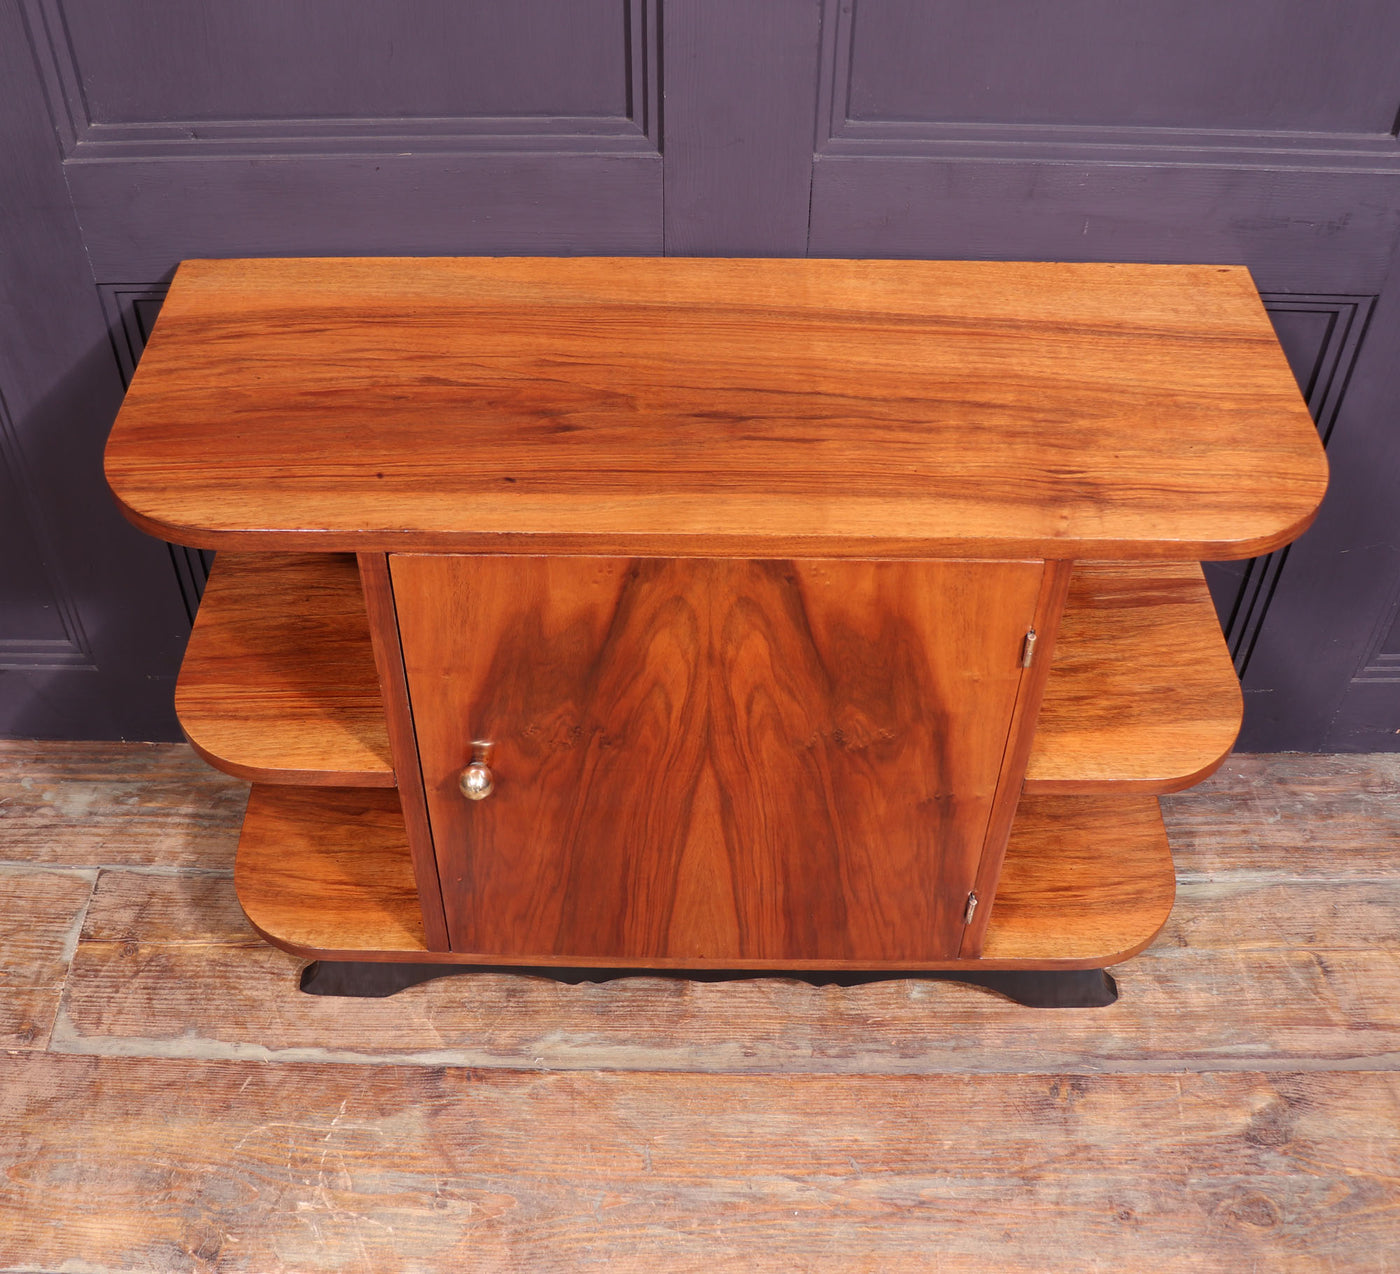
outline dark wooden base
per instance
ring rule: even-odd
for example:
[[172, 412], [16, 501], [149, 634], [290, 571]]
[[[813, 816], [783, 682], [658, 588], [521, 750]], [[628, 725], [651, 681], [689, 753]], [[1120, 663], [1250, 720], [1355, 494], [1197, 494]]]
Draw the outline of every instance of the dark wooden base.
[[475, 966], [434, 963], [405, 963], [317, 960], [305, 966], [299, 983], [302, 991], [316, 995], [381, 998], [433, 979], [470, 973], [502, 973], [542, 977], [569, 984], [598, 983], [626, 977], [661, 977], [709, 982], [775, 977], [806, 982], [814, 986], [850, 986], [901, 978], [962, 982], [988, 989], [1024, 1006], [1042, 1008], [1084, 1008], [1109, 1006], [1118, 999], [1116, 980], [1104, 969], [987, 971], [963, 970], [916, 971], [718, 970], [552, 967]]

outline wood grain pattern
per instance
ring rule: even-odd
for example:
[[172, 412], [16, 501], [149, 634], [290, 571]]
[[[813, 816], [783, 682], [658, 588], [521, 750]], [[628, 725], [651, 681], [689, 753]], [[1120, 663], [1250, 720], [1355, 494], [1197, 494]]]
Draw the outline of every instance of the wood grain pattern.
[[[971, 987], [904, 980], [821, 990], [782, 977], [719, 984], [650, 977], [568, 987], [545, 979], [497, 973], [461, 975], [407, 990], [385, 1001], [332, 1001], [294, 994], [302, 961], [261, 941], [243, 918], [228, 879], [144, 878], [122, 881], [115, 872], [100, 883], [69, 976], [65, 1007], [50, 1047], [77, 1052], [235, 1059], [252, 1047], [276, 1061], [308, 1056], [449, 1066], [641, 1071], [936, 1074], [1345, 1068], [1393, 1071], [1400, 1062], [1400, 881], [1377, 886], [1201, 884], [1183, 885], [1173, 917], [1153, 947], [1113, 970], [1123, 995], [1110, 1011], [1044, 1014]], [[1229, 1011], [1220, 1009], [1224, 987], [1230, 988]]]
[[0, 1145], [0, 1171], [13, 1187], [0, 1196], [0, 1260], [15, 1268], [60, 1268], [76, 1249], [94, 1269], [153, 1268], [403, 1270], [424, 1267], [517, 1270], [927, 1270], [936, 1251], [939, 1270], [1082, 1270], [1086, 1253], [1107, 1268], [1181, 1271], [1379, 1269], [1400, 1217], [1400, 1091], [1394, 1075], [884, 1076], [593, 1075], [74, 1058], [0, 1058], [0, 1115], [11, 1134]]
[[1146, 947], [1166, 923], [1173, 904], [1175, 882], [1169, 845], [1156, 800], [1150, 797], [1024, 797], [1018, 810], [995, 896], [986, 895], [990, 914], [980, 955], [989, 968], [1004, 960], [1047, 961], [1091, 967], [1127, 958]]
[[1025, 777], [1026, 793], [1169, 792], [1184, 788], [1211, 774], [1233, 747], [1243, 714], [1243, 699], [1200, 567], [1193, 564], [1123, 566], [1082, 562], [1075, 567]]
[[216, 558], [191, 634], [176, 689], [176, 711], [188, 739], [200, 755], [219, 769], [250, 781], [361, 787], [394, 785], [395, 780], [377, 675], [371, 650], [365, 603], [354, 558], [344, 554], [220, 554]]
[[1381, 881], [1393, 878], [1400, 835], [1400, 755], [1332, 756], [1286, 755], [1232, 756], [1215, 776], [1190, 792], [1163, 798], [1162, 806], [1181, 871], [1194, 878], [1261, 872], [1308, 880]]
[[[282, 949], [305, 957], [555, 965], [592, 963], [571, 952], [530, 954], [429, 951], [424, 942], [402, 819], [391, 792], [301, 789], [255, 786], [239, 848], [235, 886], [245, 915], [266, 939]], [[992, 905], [982, 958], [864, 959], [866, 968], [1098, 968], [1144, 950], [1168, 919], [1174, 888], [1170, 851], [1153, 798], [1048, 797], [1024, 800], [1008, 845], [996, 905]], [[664, 954], [646, 958], [604, 953], [595, 958], [597, 965], [645, 964], [654, 968], [739, 965], [733, 958]], [[853, 960], [802, 956], [785, 958], [744, 957], [743, 967], [848, 967]]]
[[92, 893], [95, 873], [18, 868], [0, 870], [0, 1049], [41, 1048], [47, 1045], [80, 924]]
[[287, 947], [335, 950], [369, 948], [406, 952], [426, 952], [419, 898], [397, 793], [373, 789], [286, 788], [254, 785], [239, 844], [235, 881], [240, 902], [251, 923], [269, 939]]
[[[1032, 622], [1043, 573], [1041, 562], [740, 562], [724, 559], [596, 559], [393, 555], [390, 563], [453, 950], [482, 960], [734, 964], [777, 960], [880, 965], [954, 957], [1007, 746], [1024, 635]], [[481, 803], [464, 800], [456, 784], [475, 737], [493, 740], [496, 792]]]
[[247, 801], [248, 785], [211, 770], [184, 745], [104, 742], [44, 742], [0, 740], [0, 858], [27, 866], [39, 863], [87, 867], [104, 865], [232, 872], [241, 818]]
[[879, 261], [519, 259], [194, 261], [182, 264], [107, 446], [106, 475], [129, 518], [148, 531], [198, 546], [284, 549], [435, 550], [751, 556], [979, 556], [1186, 560], [1247, 556], [1289, 541], [1311, 522], [1327, 481], [1321, 445], [1247, 273], [1242, 267]]
[[[1108, 1011], [1034, 1012], [970, 987], [902, 982], [819, 990], [781, 978], [716, 986], [651, 978], [576, 988], [508, 974], [446, 979], [383, 1001], [330, 1001], [294, 993], [300, 961], [263, 943], [240, 914], [231, 882], [171, 835], [209, 840], [195, 798], [243, 786], [207, 770], [186, 747], [86, 746], [45, 743], [0, 750], [0, 791], [63, 813], [46, 824], [67, 853], [114, 857], [137, 868], [101, 872], [48, 1049], [0, 1058], [0, 1266], [45, 1271], [80, 1262], [101, 1270], [214, 1269], [928, 1269], [1067, 1270], [1363, 1270], [1383, 1270], [1397, 1209], [1396, 1068], [1400, 1063], [1400, 891], [1394, 851], [1400, 819], [1400, 757], [1235, 756], [1199, 790], [1163, 801], [1189, 878], [1160, 940], [1115, 972], [1124, 996]], [[50, 956], [25, 944], [5, 967], [39, 982]], [[0, 912], [21, 924], [35, 912], [23, 889]]]
[[154, 949], [176, 946], [196, 950], [226, 946], [245, 948], [265, 945], [250, 925], [239, 904], [233, 880], [227, 875], [181, 873], [155, 876], [122, 870], [100, 869], [83, 922], [78, 946], [90, 949], [106, 945], [129, 950], [139, 947]]
[[1400, 926], [1400, 884], [1392, 878], [1363, 882], [1313, 881], [1301, 886], [1297, 880], [1260, 879], [1246, 872], [1232, 879], [1190, 879], [1178, 882], [1178, 905], [1160, 943], [1170, 946], [1249, 952], [1300, 949], [1334, 952], [1355, 951], [1370, 953], [1379, 968], [1390, 962]]
[[419, 898], [422, 922], [427, 945], [432, 950], [449, 951], [450, 945], [415, 732], [404, 669], [402, 651], [387, 559], [384, 554], [359, 554], [359, 572], [369, 619], [375, 665], [378, 673], [408, 847]]

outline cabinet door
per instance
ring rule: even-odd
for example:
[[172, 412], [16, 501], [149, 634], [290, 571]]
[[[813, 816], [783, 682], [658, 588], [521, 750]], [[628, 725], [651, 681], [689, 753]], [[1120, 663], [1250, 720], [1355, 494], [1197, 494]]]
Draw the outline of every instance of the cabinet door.
[[[453, 950], [506, 960], [738, 966], [768, 962], [879, 964], [955, 957], [1004, 755], [1020, 678], [1020, 656], [1044, 572], [1042, 562], [887, 562], [394, 555], [390, 571]], [[495, 791], [471, 802], [458, 789], [475, 739], [491, 741]]]

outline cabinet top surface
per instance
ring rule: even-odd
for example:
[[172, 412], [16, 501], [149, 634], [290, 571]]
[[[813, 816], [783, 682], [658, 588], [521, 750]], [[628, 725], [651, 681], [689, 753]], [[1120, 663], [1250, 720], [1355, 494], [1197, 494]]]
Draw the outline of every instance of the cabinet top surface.
[[803, 556], [996, 556], [1222, 558], [1247, 556], [1288, 542], [1311, 522], [1327, 482], [1321, 443], [1244, 267], [891, 261], [538, 258], [194, 260], [181, 265], [106, 447], [107, 478], [135, 524], [166, 538], [202, 547]]

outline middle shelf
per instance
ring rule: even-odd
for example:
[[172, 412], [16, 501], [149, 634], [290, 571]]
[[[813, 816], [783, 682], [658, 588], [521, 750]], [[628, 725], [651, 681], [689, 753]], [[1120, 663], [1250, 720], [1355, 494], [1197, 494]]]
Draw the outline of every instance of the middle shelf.
[[192, 631], [175, 690], [176, 714], [193, 748], [213, 766], [251, 781], [321, 786], [393, 787], [395, 777], [366, 610], [355, 557], [350, 554], [246, 554], [218, 553]]
[[1054, 651], [1023, 789], [1026, 794], [1165, 793], [1180, 790], [1208, 776], [1231, 751], [1242, 723], [1243, 697], [1201, 568], [1197, 563], [1129, 564], [1076, 563]]
[[[349, 554], [250, 554], [221, 552], [216, 559], [190, 640], [176, 692], [176, 711], [191, 743], [212, 765], [254, 782], [347, 787], [393, 787], [395, 779], [356, 560]], [[1153, 794], [1180, 790], [1210, 773], [1229, 752], [1240, 725], [1242, 698], [1198, 564], [1080, 564], [1076, 565], [1053, 657], [1025, 782], [1026, 794]]]

